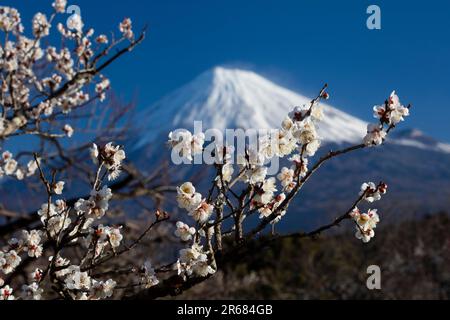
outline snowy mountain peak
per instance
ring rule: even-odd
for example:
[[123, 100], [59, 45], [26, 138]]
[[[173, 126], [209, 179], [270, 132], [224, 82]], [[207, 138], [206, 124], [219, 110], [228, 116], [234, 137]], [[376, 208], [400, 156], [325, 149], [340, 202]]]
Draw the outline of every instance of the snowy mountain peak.
[[[215, 67], [203, 73], [190, 82], [149, 107], [143, 114], [139, 115], [140, 122], [144, 119], [148, 119], [145, 124], [148, 135], [141, 137], [138, 146], [151, 142], [163, 132], [166, 134], [174, 129], [183, 128], [191, 130], [195, 121], [202, 121], [204, 129], [215, 128], [220, 130], [241, 128], [246, 129], [266, 129], [279, 128], [284, 117], [296, 106], [309, 105], [311, 99], [278, 85], [254, 72], [235, 68]], [[324, 141], [337, 143], [361, 141], [366, 132], [367, 123], [324, 103], [325, 118], [319, 126], [319, 134]]]

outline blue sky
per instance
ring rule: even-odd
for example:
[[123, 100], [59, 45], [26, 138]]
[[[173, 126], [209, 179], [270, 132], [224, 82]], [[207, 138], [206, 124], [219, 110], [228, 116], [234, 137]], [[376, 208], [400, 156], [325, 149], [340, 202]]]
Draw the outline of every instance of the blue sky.
[[[412, 115], [405, 126], [418, 128], [442, 140], [450, 142], [450, 11], [450, 3], [446, 1], [328, 1], [279, 0], [275, 1], [197, 0], [132, 0], [122, 1], [100, 0], [68, 0], [69, 4], [77, 4], [86, 23], [102, 33], [117, 29], [117, 23], [125, 16], [132, 17], [136, 32], [146, 24], [150, 27], [148, 37], [143, 45], [106, 71], [116, 92], [124, 98], [136, 97], [140, 108], [144, 108], [207, 69], [217, 65], [229, 64], [245, 66], [306, 95], [314, 95], [324, 82], [329, 82], [332, 97], [330, 103], [365, 120], [371, 120], [371, 106], [382, 101], [395, 88], [403, 101], [414, 105]], [[14, 6], [20, 10], [24, 19], [29, 20], [35, 11], [49, 12], [51, 1], [39, 1], [39, 5], [28, 0], [3, 0], [2, 4]], [[382, 30], [367, 30], [366, 25], [366, 8], [373, 3], [381, 7]]]

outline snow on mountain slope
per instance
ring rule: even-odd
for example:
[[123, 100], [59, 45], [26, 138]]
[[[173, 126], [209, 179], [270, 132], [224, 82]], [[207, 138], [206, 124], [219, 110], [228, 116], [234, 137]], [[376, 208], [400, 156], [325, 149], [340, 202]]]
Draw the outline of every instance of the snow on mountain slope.
[[[168, 133], [174, 129], [183, 128], [192, 130], [194, 121], [202, 121], [203, 129], [215, 128], [221, 130], [243, 128], [268, 129], [279, 128], [284, 117], [296, 106], [309, 105], [311, 99], [280, 86], [251, 71], [217, 67], [205, 72], [184, 86], [160, 100], [139, 116], [140, 121], [144, 119], [150, 119], [145, 124], [146, 130], [149, 134], [142, 137], [135, 146], [137, 148], [151, 142], [162, 132]], [[367, 126], [365, 122], [328, 105], [324, 104], [325, 120], [319, 125], [319, 134], [324, 142], [342, 143], [347, 142], [359, 142], [365, 134]]]
[[[216, 67], [203, 73], [187, 84], [158, 101], [140, 114], [137, 122], [142, 124], [145, 133], [132, 143], [134, 150], [149, 144], [174, 130], [181, 128], [193, 130], [194, 121], [202, 121], [203, 130], [214, 128], [223, 131], [227, 129], [270, 129], [279, 128], [284, 117], [296, 106], [309, 105], [311, 99], [276, 84], [252, 71], [221, 67]], [[327, 104], [323, 104], [325, 118], [319, 125], [319, 134], [324, 143], [360, 143], [366, 133], [367, 123]], [[450, 145], [439, 142], [417, 130], [411, 129], [394, 133], [389, 139], [389, 143], [446, 153], [450, 153]]]

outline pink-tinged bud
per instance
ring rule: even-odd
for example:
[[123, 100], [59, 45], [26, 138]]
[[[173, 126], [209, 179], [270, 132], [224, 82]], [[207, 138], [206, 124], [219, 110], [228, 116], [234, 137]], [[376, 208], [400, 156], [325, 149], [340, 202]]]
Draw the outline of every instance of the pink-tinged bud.
[[323, 92], [321, 96], [323, 98], [321, 99], [328, 100], [330, 96], [327, 92]]
[[387, 192], [387, 188], [388, 188], [387, 184], [383, 183], [380, 183], [378, 187], [378, 191], [383, 194], [385, 194]]

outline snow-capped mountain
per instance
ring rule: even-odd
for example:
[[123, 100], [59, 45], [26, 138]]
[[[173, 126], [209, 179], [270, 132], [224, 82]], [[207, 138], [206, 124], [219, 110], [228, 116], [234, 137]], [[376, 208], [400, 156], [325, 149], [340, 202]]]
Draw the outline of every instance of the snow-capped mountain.
[[[370, 148], [334, 159], [322, 167], [303, 189], [303, 195], [294, 201], [291, 215], [282, 221], [280, 227], [285, 230], [312, 227], [334, 218], [344, 210], [348, 209], [349, 202], [358, 194], [361, 183], [367, 181], [385, 181], [390, 187], [390, 193], [376, 207], [386, 212], [382, 219], [408, 218], [447, 209], [450, 205], [450, 145], [439, 142], [417, 130], [402, 130], [400, 125], [389, 137], [387, 144], [378, 148]], [[150, 170], [167, 160], [169, 164], [170, 179], [175, 183], [191, 181], [201, 190], [206, 191], [213, 174], [202, 166], [188, 165], [175, 167], [170, 161], [170, 150], [164, 147], [169, 132], [181, 128], [192, 130], [195, 121], [202, 121], [203, 130], [214, 128], [221, 130], [228, 129], [262, 129], [279, 128], [284, 117], [296, 106], [308, 105], [312, 97], [307, 97], [285, 88], [251, 71], [229, 68], [217, 67], [203, 73], [189, 83], [158, 101], [139, 114], [136, 123], [140, 123], [143, 129], [125, 145], [131, 161], [138, 163], [141, 168]], [[366, 132], [367, 123], [324, 103], [325, 117], [318, 130], [324, 144], [316, 156], [320, 156], [331, 149], [336, 150], [343, 144], [360, 143]]]
[[[310, 105], [311, 97], [306, 97], [283, 87], [251, 71], [233, 68], [215, 67], [203, 73], [187, 84], [150, 106], [140, 114], [138, 123], [143, 123], [146, 133], [133, 142], [132, 149], [137, 149], [161, 139], [171, 131], [181, 128], [192, 130], [194, 125], [194, 121], [202, 121], [203, 130], [214, 128], [222, 131], [226, 129], [271, 129], [278, 128], [286, 115], [296, 106]], [[359, 143], [366, 132], [367, 123], [330, 105], [321, 103], [324, 107], [325, 118], [319, 125], [319, 134], [324, 144], [329, 143]], [[394, 144], [447, 153], [450, 153], [450, 144], [439, 142], [416, 129], [412, 129], [393, 133], [388, 141]]]
[[[152, 142], [160, 131], [168, 132], [179, 128], [192, 129], [195, 121], [202, 121], [203, 129], [215, 128], [220, 130], [229, 129], [272, 129], [279, 128], [283, 119], [296, 106], [309, 105], [311, 99], [282, 87], [251, 71], [220, 67], [216, 67], [203, 73], [192, 81], [149, 107], [145, 113], [139, 115], [139, 119], [154, 119], [145, 124], [148, 134], [141, 138], [135, 146], [139, 147]], [[324, 142], [336, 143], [360, 141], [366, 132], [367, 124], [363, 121], [345, 113], [329, 105], [324, 104], [325, 119], [319, 126], [319, 134]]]

